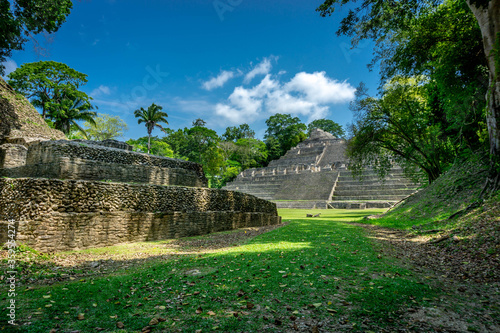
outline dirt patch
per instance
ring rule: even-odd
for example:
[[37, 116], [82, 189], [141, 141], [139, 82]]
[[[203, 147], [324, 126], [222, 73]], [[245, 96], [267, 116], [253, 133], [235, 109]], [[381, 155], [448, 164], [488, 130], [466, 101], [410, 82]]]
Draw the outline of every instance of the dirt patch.
[[[367, 230], [370, 238], [374, 239], [383, 244], [382, 250], [386, 256], [399, 259], [400, 263], [407, 266], [411, 270], [419, 273], [423, 282], [437, 289], [442, 290], [442, 295], [439, 300], [434, 301], [431, 307], [403, 309], [400, 315], [401, 321], [418, 331], [455, 332], [500, 332], [500, 273], [498, 269], [498, 257], [490, 255], [477, 255], [483, 252], [488, 253], [488, 246], [475, 246], [468, 242], [462, 242], [464, 232], [460, 228], [440, 233], [426, 234], [419, 234], [370, 225], [355, 223]], [[492, 227], [490, 219], [488, 225], [483, 225], [478, 221], [474, 227], [475, 234], [489, 233]], [[460, 227], [470, 231], [470, 224]]]

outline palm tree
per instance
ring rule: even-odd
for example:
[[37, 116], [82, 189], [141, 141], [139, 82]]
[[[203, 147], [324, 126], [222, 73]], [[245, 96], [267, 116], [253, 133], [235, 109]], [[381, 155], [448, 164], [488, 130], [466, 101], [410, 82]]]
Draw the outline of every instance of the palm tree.
[[148, 135], [148, 155], [150, 152], [150, 146], [151, 146], [150, 142], [151, 134], [154, 128], [158, 127], [162, 130], [164, 130], [162, 126], [157, 123], [162, 122], [168, 125], [168, 121], [166, 119], [169, 115], [166, 113], [161, 111], [163, 108], [160, 106], [153, 103], [146, 111], [143, 107], [134, 111], [135, 118], [138, 118], [138, 124], [144, 123], [147, 129]]
[[53, 122], [54, 128], [58, 129], [67, 135], [70, 133], [71, 127], [73, 125], [86, 136], [84, 129], [75, 121], [86, 121], [92, 124], [95, 124], [94, 118], [97, 112], [91, 111], [94, 107], [89, 102], [77, 97], [73, 99], [63, 96], [58, 102], [52, 103], [47, 103], [48, 109], [47, 115]]

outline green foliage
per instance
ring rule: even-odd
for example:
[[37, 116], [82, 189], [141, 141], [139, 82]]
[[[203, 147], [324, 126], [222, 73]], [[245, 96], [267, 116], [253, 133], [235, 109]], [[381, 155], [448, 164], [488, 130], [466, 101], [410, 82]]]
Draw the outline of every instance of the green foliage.
[[95, 123], [86, 122], [84, 123], [85, 129], [87, 135], [90, 140], [95, 140], [100, 141], [110, 139], [115, 139], [121, 137], [128, 129], [127, 124], [118, 116], [111, 116], [107, 114], [99, 114], [93, 119]]
[[243, 169], [262, 167], [266, 162], [268, 157], [267, 148], [265, 143], [257, 139], [249, 138], [242, 138], [238, 139], [235, 145], [236, 148], [234, 152], [231, 156], [231, 159], [240, 163]]
[[216, 186], [219, 182], [220, 175], [223, 171], [225, 163], [223, 151], [219, 145], [220, 139], [215, 131], [204, 127], [204, 123], [197, 122], [200, 126], [196, 126], [189, 128], [180, 129], [174, 132], [172, 130], [163, 140], [171, 146], [174, 152], [174, 157], [181, 158], [191, 161], [202, 164], [206, 175], [209, 180], [211, 186]]
[[[156, 137], [151, 137], [150, 144], [150, 153], [153, 155], [165, 157], [174, 157], [174, 153], [169, 144], [155, 136]], [[148, 153], [148, 143], [149, 137], [142, 137], [135, 140], [131, 139], [125, 142], [134, 147], [134, 151], [139, 152]]]
[[149, 154], [151, 150], [150, 140], [152, 132], [155, 127], [159, 127], [163, 131], [163, 127], [158, 123], [164, 123], [168, 124], [167, 118], [168, 114], [162, 111], [162, 107], [153, 103], [147, 109], [141, 108], [134, 111], [134, 115], [138, 120], [138, 124], [144, 123], [146, 127], [148, 135], [148, 148], [147, 153]]
[[[351, 1], [347, 0], [327, 0], [317, 10], [323, 16], [328, 16], [341, 7], [349, 5], [349, 12], [343, 19], [337, 34], [351, 36], [354, 47], [361, 39], [371, 39], [376, 42], [375, 57], [371, 66], [380, 61], [382, 87], [380, 99], [365, 98], [361, 103], [359, 98], [354, 107], [358, 115], [357, 123], [350, 130], [355, 136], [349, 144], [349, 155], [356, 161], [354, 167], [359, 171], [364, 163], [372, 164], [383, 174], [394, 159], [410, 173], [417, 168], [426, 174], [429, 181], [435, 180], [453, 161], [461, 151], [485, 149], [485, 139], [486, 126], [483, 120], [487, 109], [485, 97], [488, 87], [488, 74], [482, 40], [482, 34], [476, 19], [464, 0], [434, 0], [389, 1], [375, 0]], [[417, 82], [412, 89], [401, 88], [386, 90], [399, 77], [419, 79], [425, 77], [425, 82]]]
[[67, 135], [70, 134], [71, 126], [75, 127], [86, 136], [85, 130], [76, 122], [78, 121], [85, 121], [90, 123], [94, 123], [93, 117], [96, 117], [96, 112], [92, 111], [93, 107], [89, 102], [72, 95], [67, 95], [66, 92], [61, 92], [57, 91], [55, 99], [46, 103], [47, 115], [53, 122], [54, 128], [60, 130]]
[[[436, 225], [432, 222], [438, 222], [446, 219], [453, 214], [460, 210], [464, 209], [470, 204], [477, 200], [482, 190], [484, 182], [484, 177], [488, 171], [488, 164], [484, 156], [470, 154], [460, 158], [453, 166], [436, 181], [418, 192], [401, 204], [379, 219], [371, 220], [369, 223], [391, 228], [404, 229], [410, 229], [414, 226], [421, 226], [425, 229], [435, 229]], [[441, 226], [445, 225], [441, 222]], [[450, 221], [447, 223], [454, 223]]]
[[387, 84], [380, 99], [369, 97], [363, 87], [358, 88], [356, 101], [351, 106], [356, 115], [356, 121], [352, 128], [353, 138], [349, 141], [347, 153], [355, 171], [360, 171], [365, 165], [370, 165], [379, 171], [382, 176], [389, 170], [393, 160], [399, 163], [409, 176], [415, 173], [417, 169], [426, 175], [429, 182], [436, 180], [439, 176], [452, 161], [456, 153], [453, 146], [448, 137], [444, 135], [442, 123], [434, 118], [434, 111], [427, 101], [428, 86], [426, 78], [408, 78], [396, 77]]
[[268, 147], [268, 160], [273, 160], [282, 156], [290, 149], [302, 141], [307, 138], [307, 137], [304, 131], [307, 129], [306, 125], [302, 123], [298, 117], [293, 117], [288, 114], [279, 114], [279, 113], [272, 116], [266, 120], [267, 129], [264, 137], [266, 144]]
[[[382, 40], [396, 31], [404, 30], [409, 32], [409, 21], [424, 12], [442, 3], [444, 0], [398, 0], [394, 1], [378, 0], [364, 0], [360, 1], [352, 0], [327, 0], [316, 9], [323, 17], [332, 15], [337, 7], [339, 9], [344, 6], [349, 5], [348, 14], [341, 21], [337, 34], [342, 35], [354, 36], [353, 45], [356, 45], [359, 40], [368, 38], [375, 40]], [[354, 6], [350, 3], [357, 3]]]
[[331, 120], [327, 119], [317, 119], [308, 124], [307, 129], [308, 127], [308, 135], [310, 135], [311, 131], [316, 128], [320, 129], [333, 135], [338, 138], [341, 138], [345, 136], [345, 133], [341, 125]]
[[227, 141], [232, 141], [236, 142], [237, 140], [246, 138], [251, 139], [249, 138], [254, 138], [255, 134], [255, 132], [250, 128], [248, 124], [245, 123], [238, 126], [227, 127], [224, 134], [222, 136], [223, 139]]
[[[87, 135], [87, 133], [84, 128], [84, 131], [86, 132], [82, 132], [78, 127], [73, 124], [71, 124], [69, 133], [65, 136], [70, 140], [88, 140], [89, 138]], [[50, 120], [46, 119], [46, 122], [50, 122], [51, 124], [51, 128], [54, 128], [53, 124]]]
[[204, 127], [206, 126], [206, 122], [202, 119], [200, 118], [195, 119], [192, 123], [192, 126], [195, 127]]
[[8, 56], [9, 58], [13, 50], [22, 50], [25, 42], [34, 35], [44, 32], [51, 33], [56, 32], [65, 21], [67, 16], [72, 8], [72, 2], [69, 0], [53, 0], [49, 1], [43, 0], [0, 0], [0, 24], [1, 28], [0, 49], [0, 74], [4, 74], [5, 68], [3, 64]]
[[41, 61], [37, 62], [23, 64], [13, 72], [9, 74], [9, 78], [8, 82], [15, 90], [23, 95], [32, 102], [34, 106], [42, 109], [42, 116], [45, 118], [48, 107], [49, 108], [48, 104], [55, 104], [61, 102], [62, 96], [73, 99], [78, 99], [90, 105], [91, 98], [85, 93], [78, 90], [79, 88], [87, 83], [87, 75], [77, 71], [71, 68], [65, 64], [52, 61]]
[[432, 102], [435, 106], [435, 116], [447, 125], [444, 129], [446, 135], [459, 144], [473, 149], [477, 149], [482, 146], [478, 139], [477, 133], [482, 131], [485, 125], [481, 122], [485, 117], [484, 111], [486, 106], [485, 98], [488, 87], [488, 73], [485, 54], [483, 49], [481, 32], [476, 20], [465, 1], [459, 0], [450, 0], [432, 10], [427, 11], [410, 21], [408, 30], [398, 31], [393, 34], [388, 42], [379, 44], [376, 60], [381, 60], [382, 69], [382, 80], [386, 81], [395, 75], [412, 76], [424, 75], [428, 76], [433, 85]]

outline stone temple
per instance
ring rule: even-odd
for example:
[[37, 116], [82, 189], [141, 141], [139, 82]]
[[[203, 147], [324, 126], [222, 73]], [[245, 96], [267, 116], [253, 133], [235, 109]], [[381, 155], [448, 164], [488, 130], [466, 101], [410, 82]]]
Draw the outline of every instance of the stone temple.
[[49, 128], [31, 104], [22, 96], [15, 93], [0, 77], [0, 177], [0, 245], [10, 240], [23, 243], [43, 252], [50, 252], [112, 245], [118, 243], [157, 240], [192, 236], [238, 228], [270, 225], [282, 223], [274, 203], [244, 193], [206, 188], [207, 184], [201, 165], [191, 162], [133, 152], [132, 147], [124, 143], [112, 140], [98, 142], [81, 140], [67, 141], [63, 133]]
[[310, 137], [290, 150], [278, 160], [271, 161], [267, 168], [248, 169], [239, 174], [235, 180], [227, 185], [225, 189], [251, 194], [263, 199], [275, 202], [279, 208], [302, 208], [306, 209], [319, 208], [323, 209], [334, 208], [346, 208], [357, 209], [390, 207], [417, 190], [418, 185], [405, 178], [400, 167], [394, 165], [386, 178], [381, 180], [373, 170], [364, 170], [362, 179], [353, 178], [352, 173], [347, 169], [348, 161], [345, 154], [347, 142], [319, 129], [315, 129], [311, 133]]

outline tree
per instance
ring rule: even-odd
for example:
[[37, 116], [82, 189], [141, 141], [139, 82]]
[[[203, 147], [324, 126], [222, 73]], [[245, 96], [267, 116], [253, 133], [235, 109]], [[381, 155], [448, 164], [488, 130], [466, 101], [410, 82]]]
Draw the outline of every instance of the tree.
[[147, 152], [149, 155], [151, 146], [150, 140], [152, 131], [155, 127], [159, 127], [163, 131], [163, 127], [158, 123], [162, 122], [168, 124], [168, 121], [165, 119], [168, 117], [167, 113], [161, 111], [163, 108], [160, 106], [153, 103], [146, 111], [143, 107], [134, 111], [134, 115], [138, 120], [138, 124], [144, 123], [147, 129], [148, 137], [148, 150]]
[[484, 132], [487, 136], [487, 129], [484, 123], [486, 102], [485, 95], [488, 89], [488, 72], [482, 44], [481, 32], [477, 21], [464, 0], [448, 0], [433, 10], [419, 16], [410, 22], [410, 31], [395, 32], [391, 38], [391, 42], [381, 45], [378, 49], [376, 58], [380, 59], [382, 70], [382, 82], [386, 82], [396, 75], [405, 76], [427, 75], [433, 87], [431, 96], [436, 118], [440, 118], [442, 123], [446, 124], [445, 133], [461, 147], [473, 150], [484, 149]]
[[366, 90], [362, 85], [356, 92], [356, 100], [350, 107], [355, 112], [356, 120], [351, 129], [353, 136], [348, 143], [347, 154], [351, 162], [351, 166], [355, 171], [359, 171], [366, 165], [372, 165], [382, 177], [389, 171], [393, 160], [403, 167], [408, 175], [412, 175], [417, 168], [426, 175], [429, 182], [434, 181], [453, 160], [456, 152], [451, 141], [444, 133], [443, 124], [434, 118], [434, 112], [428, 102], [427, 94], [429, 88], [425, 77], [408, 78], [394, 77], [385, 87], [380, 99], [370, 97], [366, 94]]
[[220, 181], [221, 175], [224, 171], [225, 160], [224, 151], [220, 145], [220, 138], [214, 130], [205, 127], [203, 123], [197, 123], [204, 126], [195, 126], [188, 128], [180, 129], [174, 132], [171, 132], [162, 140], [171, 146], [174, 152], [174, 156], [201, 164], [209, 182], [209, 187], [220, 186]]
[[198, 118], [192, 122], [192, 126], [195, 127], [205, 127], [206, 123], [203, 119], [199, 118]]
[[[307, 129], [306, 125], [302, 123], [298, 117], [293, 117], [288, 114], [279, 114], [279, 113], [272, 116], [266, 120], [267, 129], [264, 138], [268, 146], [269, 156], [268, 155], [269, 160], [278, 158], [282, 156], [290, 149], [302, 141], [307, 137], [304, 131]], [[272, 150], [270, 148], [272, 144]]]
[[[489, 72], [489, 83], [486, 97], [487, 103], [487, 111], [486, 120], [489, 136], [489, 145], [491, 160], [490, 174], [487, 187], [493, 191], [497, 189], [500, 184], [500, 57], [500, 0], [465, 0], [477, 21], [481, 30], [484, 52]], [[363, 0], [356, 8], [350, 9], [348, 15], [342, 19], [340, 27], [336, 34], [343, 34], [354, 37], [352, 41], [354, 45], [362, 39], [369, 38], [383, 43], [396, 31], [410, 31], [409, 23], [414, 18], [427, 11], [434, 9], [444, 1], [436, 0], [414, 0], [396, 1], [374, 0]], [[342, 6], [355, 1], [343, 0], [326, 0], [317, 10], [324, 16], [331, 15], [337, 6]]]
[[56, 93], [59, 97], [55, 100], [48, 103], [47, 102], [48, 116], [53, 122], [54, 128], [58, 129], [67, 135], [70, 133], [71, 127], [73, 125], [86, 136], [85, 130], [76, 122], [79, 121], [86, 121], [93, 125], [94, 121], [92, 117], [96, 117], [96, 113], [92, 111], [93, 107], [89, 102], [74, 96], [68, 96], [63, 93]]
[[310, 135], [311, 131], [316, 128], [322, 129], [322, 130], [331, 134], [338, 138], [344, 137], [345, 133], [341, 125], [331, 120], [327, 119], [317, 119], [308, 124], [308, 135]]
[[32, 102], [35, 107], [41, 108], [44, 119], [46, 118], [47, 103], [53, 102], [58, 98], [57, 94], [70, 95], [80, 99], [85, 102], [90, 102], [91, 98], [83, 92], [79, 91], [79, 87], [87, 83], [87, 75], [77, 71], [71, 68], [65, 64], [52, 61], [41, 61], [37, 62], [24, 64], [8, 75], [10, 79], [8, 82], [16, 91], [22, 94]]
[[240, 139], [247, 138], [254, 138], [255, 134], [255, 132], [250, 128], [248, 124], [244, 123], [246, 124], [242, 124], [237, 127], [235, 126], [227, 127], [224, 134], [222, 136], [223, 139], [227, 141], [233, 141], [235, 142]]
[[111, 139], [115, 139], [121, 137], [128, 129], [128, 125], [118, 116], [111, 116], [107, 114], [99, 114], [93, 119], [95, 123], [86, 122], [84, 123], [85, 129], [87, 135], [90, 140], [94, 140], [101, 141]]
[[[170, 146], [165, 142], [161, 140], [156, 136], [150, 138], [150, 144], [151, 154], [158, 156], [167, 157], [174, 157], [174, 153]], [[134, 151], [146, 153], [148, 152], [148, 143], [149, 137], [142, 137], [135, 140], [134, 139], [130, 139], [126, 142], [134, 147]]]
[[2, 63], [5, 62], [6, 58], [11, 56], [12, 50], [22, 50], [25, 42], [34, 35], [44, 32], [49, 33], [56, 32], [65, 21], [67, 16], [72, 8], [72, 2], [69, 0], [53, 0], [49, 1], [43, 0], [0, 0], [0, 22], [1, 27], [0, 32], [0, 74], [4, 74], [5, 68]]
[[485, 190], [489, 188], [492, 192], [498, 189], [500, 185], [500, 0], [468, 0], [466, 1], [477, 20], [479, 24], [483, 38], [483, 44], [489, 71], [489, 87], [486, 98], [488, 105], [486, 120], [489, 136], [491, 163], [490, 173]]

